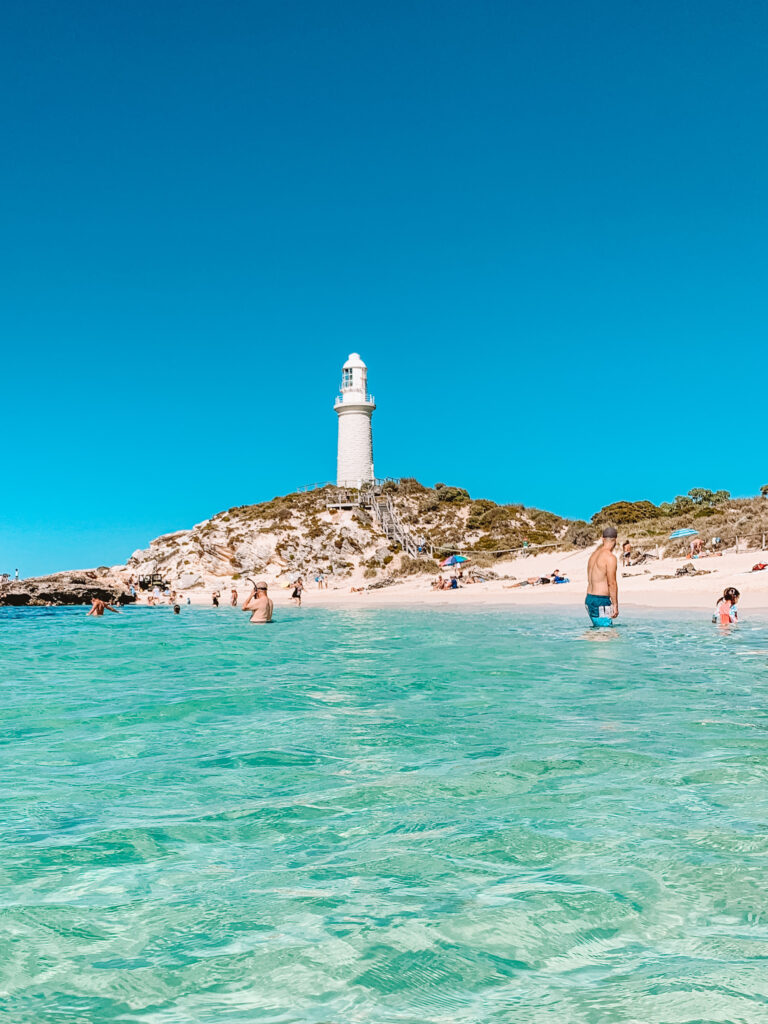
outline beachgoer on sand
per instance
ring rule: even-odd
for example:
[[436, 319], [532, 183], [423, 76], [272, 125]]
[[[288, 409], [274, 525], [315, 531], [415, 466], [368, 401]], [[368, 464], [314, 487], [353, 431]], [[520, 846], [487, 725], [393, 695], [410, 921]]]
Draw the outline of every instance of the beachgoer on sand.
[[231, 606], [236, 607], [238, 603], [238, 597], [239, 597], [237, 589], [233, 587], [231, 590]]
[[290, 598], [295, 601], [297, 606], [300, 607], [302, 594], [304, 587], [303, 578], [299, 577], [294, 584], [294, 587]]
[[220, 592], [217, 590], [212, 593], [212, 606], [218, 608], [219, 606]]
[[718, 623], [722, 625], [728, 625], [738, 621], [738, 616], [737, 603], [741, 593], [734, 587], [729, 587], [724, 590], [723, 596], [718, 599], [712, 618], [713, 623]]
[[619, 616], [617, 573], [617, 560], [613, 552], [617, 542], [617, 531], [615, 527], [608, 526], [603, 529], [601, 545], [591, 555], [588, 562], [588, 587], [585, 603], [586, 609], [593, 626], [611, 626], [614, 619]]

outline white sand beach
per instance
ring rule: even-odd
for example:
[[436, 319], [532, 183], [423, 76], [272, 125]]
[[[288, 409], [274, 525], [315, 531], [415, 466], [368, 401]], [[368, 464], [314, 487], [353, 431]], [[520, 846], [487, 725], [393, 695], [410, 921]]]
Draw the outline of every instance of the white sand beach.
[[[579, 607], [583, 605], [587, 582], [586, 567], [590, 549], [535, 555], [494, 564], [494, 573], [521, 581], [529, 577], [545, 576], [557, 570], [568, 577], [569, 583], [528, 586], [512, 588], [513, 579], [496, 579], [483, 583], [463, 585], [460, 590], [439, 592], [431, 589], [432, 576], [409, 577], [381, 589], [353, 592], [352, 588], [364, 587], [368, 582], [358, 572], [344, 581], [330, 580], [328, 589], [318, 589], [314, 579], [305, 578], [304, 607], [390, 607], [402, 605], [432, 607], [506, 605], [533, 608], [538, 606]], [[711, 609], [726, 586], [735, 586], [741, 593], [739, 611], [743, 617], [751, 611], [768, 612], [768, 571], [750, 572], [754, 564], [768, 560], [768, 554], [752, 550], [741, 553], [726, 553], [719, 557], [704, 557], [691, 562], [684, 558], [655, 559], [641, 566], [619, 568], [619, 608], [634, 606], [668, 609]], [[194, 605], [210, 605], [213, 590], [221, 590], [221, 606], [228, 606], [231, 585], [237, 586], [241, 602], [249, 588], [246, 581], [207, 577], [205, 587], [186, 592]], [[291, 587], [285, 578], [273, 580], [266, 576], [272, 599], [277, 607], [290, 604]], [[705, 575], [674, 577], [676, 570], [689, 563]], [[655, 576], [672, 576], [668, 579], [651, 579]]]

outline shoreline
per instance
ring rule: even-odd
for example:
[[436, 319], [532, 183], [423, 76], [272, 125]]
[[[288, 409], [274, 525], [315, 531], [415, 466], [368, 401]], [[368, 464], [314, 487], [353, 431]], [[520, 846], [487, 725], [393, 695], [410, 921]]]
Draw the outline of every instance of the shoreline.
[[[345, 577], [330, 577], [327, 588], [320, 590], [311, 575], [306, 573], [302, 607], [351, 609], [364, 608], [468, 608], [583, 609], [587, 586], [587, 562], [591, 548], [530, 556], [493, 564], [494, 578], [473, 585], [464, 581], [458, 590], [432, 590], [435, 575], [394, 576], [388, 585], [367, 589], [373, 582], [360, 569]], [[740, 592], [739, 609], [742, 614], [768, 612], [768, 570], [751, 572], [753, 566], [768, 560], [768, 553], [755, 550], [744, 552], [729, 552], [718, 558], [649, 560], [641, 566], [619, 567], [618, 584], [620, 614], [625, 608], [671, 611], [711, 612], [726, 587], [735, 586]], [[27, 607], [86, 606], [93, 591], [106, 600], [122, 591], [126, 593], [133, 577], [127, 566], [114, 566], [100, 575], [94, 569], [31, 579], [29, 592], [38, 600], [2, 601], [2, 606]], [[231, 589], [238, 591], [238, 606], [242, 605], [251, 589], [245, 577], [199, 574], [193, 585], [184, 590], [172, 581], [167, 584], [181, 606], [212, 607], [213, 591], [220, 591], [220, 609], [229, 608]], [[292, 604], [290, 596], [296, 574], [281, 570], [279, 574], [257, 573], [268, 582], [269, 592], [277, 610]], [[524, 581], [549, 577], [556, 569], [569, 582], [520, 585]], [[136, 607], [147, 607], [147, 592], [140, 591]], [[68, 601], [54, 600], [61, 589], [70, 592]], [[40, 599], [52, 595], [52, 606]], [[13, 589], [25, 589], [23, 579]], [[158, 607], [169, 604], [167, 596]], [[464, 570], [473, 570], [471, 563]]]
[[[311, 579], [303, 595], [303, 607], [343, 608], [376, 607], [460, 608], [479, 607], [515, 607], [583, 610], [587, 587], [588, 549], [552, 555], [537, 555], [497, 564], [494, 569], [502, 578], [465, 586], [453, 591], [435, 591], [430, 588], [433, 577], [420, 576], [407, 577], [383, 588], [353, 594], [350, 588], [364, 586], [366, 580], [357, 575], [320, 591]], [[768, 555], [757, 550], [691, 561], [684, 559], [662, 559], [640, 566], [618, 568], [619, 608], [640, 608], [666, 610], [711, 611], [726, 586], [734, 586], [741, 592], [740, 613], [768, 612], [768, 570], [751, 573], [751, 566], [768, 559]], [[210, 605], [212, 590], [219, 589], [222, 594], [222, 607], [227, 604], [231, 582], [208, 576], [204, 586], [179, 594], [184, 602], [188, 593], [194, 605]], [[547, 575], [557, 568], [568, 576], [569, 583], [512, 587], [512, 581]], [[277, 609], [289, 605], [290, 583], [268, 578], [270, 595]], [[690, 564], [699, 575], [675, 576], [676, 570]], [[242, 602], [250, 588], [239, 580], [234, 582]]]

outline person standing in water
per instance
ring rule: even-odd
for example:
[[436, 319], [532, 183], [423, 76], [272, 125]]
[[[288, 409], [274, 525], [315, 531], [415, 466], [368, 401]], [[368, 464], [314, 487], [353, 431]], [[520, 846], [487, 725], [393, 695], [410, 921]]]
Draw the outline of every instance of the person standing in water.
[[268, 594], [267, 584], [264, 582], [257, 582], [254, 587], [251, 593], [242, 606], [243, 611], [252, 611], [250, 623], [267, 623], [272, 621], [273, 603]]
[[738, 621], [738, 616], [737, 603], [741, 594], [735, 587], [729, 587], [724, 590], [723, 596], [718, 601], [712, 619], [713, 622], [718, 622], [722, 625], [728, 625]]
[[92, 600], [92, 606], [86, 615], [91, 616], [103, 616], [105, 610], [108, 611], [119, 614], [119, 610], [108, 603], [98, 598], [94, 597]]
[[588, 587], [585, 604], [589, 616], [594, 626], [611, 626], [613, 620], [619, 616], [617, 573], [617, 560], [613, 552], [617, 542], [617, 531], [615, 527], [608, 526], [603, 529], [601, 545], [591, 554], [588, 564]]
[[238, 603], [238, 592], [236, 588], [232, 586], [231, 593], [231, 606], [236, 607]]

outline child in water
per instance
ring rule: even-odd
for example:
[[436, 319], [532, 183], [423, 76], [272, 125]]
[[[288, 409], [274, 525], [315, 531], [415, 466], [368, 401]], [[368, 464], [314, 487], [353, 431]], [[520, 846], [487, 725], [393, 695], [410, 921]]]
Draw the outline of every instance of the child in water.
[[741, 593], [735, 588], [729, 587], [724, 590], [723, 596], [718, 601], [712, 619], [713, 622], [725, 625], [738, 621], [737, 603]]

